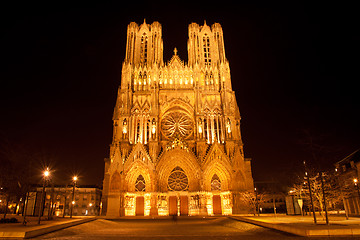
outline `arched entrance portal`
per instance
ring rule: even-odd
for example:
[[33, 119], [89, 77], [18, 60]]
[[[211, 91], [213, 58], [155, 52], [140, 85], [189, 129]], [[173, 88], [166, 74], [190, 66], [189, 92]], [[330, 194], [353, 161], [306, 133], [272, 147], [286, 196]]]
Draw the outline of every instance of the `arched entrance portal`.
[[189, 187], [188, 182], [188, 178], [186, 174], [182, 168], [178, 166], [172, 170], [170, 175], [168, 178], [168, 189], [171, 193], [169, 194], [173, 194], [169, 197], [169, 215], [188, 215], [189, 204], [188, 197], [188, 193], [187, 191]]
[[167, 192], [168, 198], [167, 206], [168, 206], [168, 215], [190, 215], [189, 208], [196, 208], [196, 206], [191, 206], [190, 196], [189, 192], [198, 191], [199, 189], [199, 182], [200, 166], [192, 154], [190, 154], [186, 147], [182, 146], [179, 141], [178, 146], [165, 152], [158, 164], [159, 174], [159, 188], [161, 192]]
[[176, 191], [200, 191], [199, 177], [201, 174], [201, 169], [199, 164], [194, 155], [190, 153], [186, 146], [183, 146], [181, 142], [176, 142], [177, 146], [173, 149], [171, 149], [165, 152], [159, 161], [156, 168], [158, 169], [158, 187], [161, 192]]

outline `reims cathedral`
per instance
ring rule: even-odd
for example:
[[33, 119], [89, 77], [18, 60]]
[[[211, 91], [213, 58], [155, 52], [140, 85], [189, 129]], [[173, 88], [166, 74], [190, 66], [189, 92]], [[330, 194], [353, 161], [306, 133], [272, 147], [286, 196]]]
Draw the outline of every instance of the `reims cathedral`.
[[148, 25], [145, 21], [141, 26], [132, 21], [127, 28], [126, 56], [122, 66], [121, 82], [113, 115], [113, 135], [109, 158], [105, 158], [105, 172], [103, 186], [103, 212], [108, 217], [131, 216], [202, 215], [222, 214], [227, 215], [249, 211], [240, 200], [239, 192], [253, 190], [253, 183], [250, 159], [244, 158], [243, 145], [240, 129], [240, 114], [235, 95], [232, 89], [229, 64], [225, 55], [223, 32], [220, 24], [215, 23], [210, 27], [206, 23], [202, 26], [192, 22], [188, 28], [188, 62], [181, 61], [176, 49], [170, 61], [164, 62], [163, 53], [162, 27], [158, 21]]

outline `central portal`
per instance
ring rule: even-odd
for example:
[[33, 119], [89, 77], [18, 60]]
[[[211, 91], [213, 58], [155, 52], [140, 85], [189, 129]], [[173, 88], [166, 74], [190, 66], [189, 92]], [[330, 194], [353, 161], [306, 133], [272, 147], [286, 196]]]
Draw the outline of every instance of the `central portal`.
[[221, 203], [221, 199], [220, 195], [213, 195], [213, 214], [217, 215], [221, 215], [222, 214]]
[[136, 216], [144, 216], [144, 198], [143, 196], [140, 196], [136, 197]]
[[170, 196], [169, 199], [169, 214], [170, 216], [175, 215], [177, 215], [178, 210], [177, 207], [177, 197], [175, 196]]
[[188, 214], [188, 196], [181, 196], [180, 199], [180, 215], [184, 216], [182, 215], [187, 216]]

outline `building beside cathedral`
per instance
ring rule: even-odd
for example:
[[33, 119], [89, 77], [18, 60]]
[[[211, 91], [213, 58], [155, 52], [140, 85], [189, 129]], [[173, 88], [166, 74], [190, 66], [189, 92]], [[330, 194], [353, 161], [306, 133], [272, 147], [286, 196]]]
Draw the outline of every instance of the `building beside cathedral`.
[[103, 213], [110, 217], [144, 215], [206, 215], [221, 214], [226, 215], [248, 211], [240, 202], [239, 192], [253, 190], [253, 183], [250, 159], [244, 158], [243, 145], [240, 129], [240, 114], [235, 95], [232, 89], [229, 63], [226, 58], [221, 24], [215, 23], [211, 26], [191, 23], [188, 29], [188, 63], [182, 61], [174, 48], [174, 54], [168, 63], [163, 61], [162, 27], [158, 21], [148, 25], [145, 21], [140, 25], [133, 22], [128, 25], [127, 32], [126, 55], [122, 67], [121, 80], [113, 116], [113, 136], [109, 158], [105, 159], [105, 172], [103, 186]]

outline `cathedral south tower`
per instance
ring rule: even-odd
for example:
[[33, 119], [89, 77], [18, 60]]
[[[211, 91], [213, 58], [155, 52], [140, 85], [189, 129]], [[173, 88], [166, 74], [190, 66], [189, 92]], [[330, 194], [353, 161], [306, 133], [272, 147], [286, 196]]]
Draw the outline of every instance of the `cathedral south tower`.
[[227, 215], [235, 213], [248, 212], [239, 199], [239, 192], [253, 190], [253, 183], [250, 159], [244, 158], [243, 145], [240, 129], [240, 114], [235, 95], [232, 89], [229, 63], [226, 58], [223, 32], [220, 24], [215, 23], [211, 26], [191, 23], [188, 29], [188, 62], [181, 60], [175, 48], [172, 58], [165, 63], [163, 59], [162, 27], [158, 21], [148, 25], [145, 21], [141, 25], [131, 22], [127, 29], [126, 54], [122, 67], [121, 84], [119, 88], [113, 116], [113, 138], [110, 147], [110, 157], [105, 159], [105, 170], [103, 186], [103, 214], [109, 217], [129, 216], [186, 215], [209, 215], [218, 214]]

